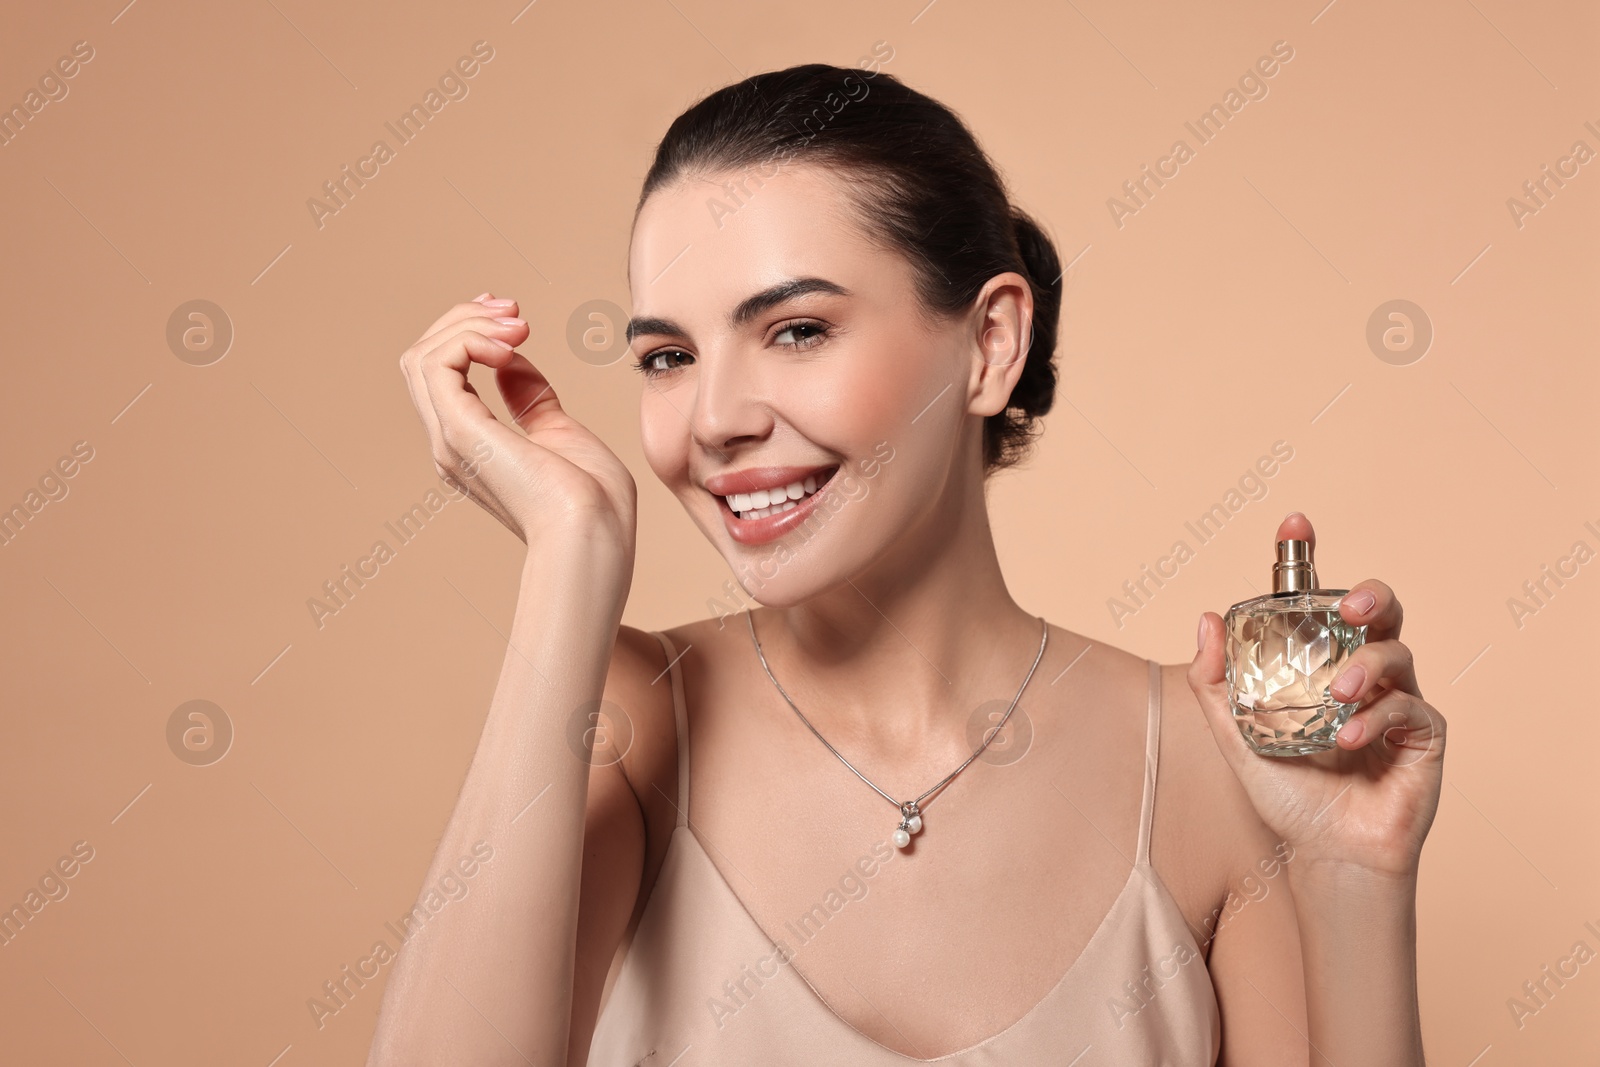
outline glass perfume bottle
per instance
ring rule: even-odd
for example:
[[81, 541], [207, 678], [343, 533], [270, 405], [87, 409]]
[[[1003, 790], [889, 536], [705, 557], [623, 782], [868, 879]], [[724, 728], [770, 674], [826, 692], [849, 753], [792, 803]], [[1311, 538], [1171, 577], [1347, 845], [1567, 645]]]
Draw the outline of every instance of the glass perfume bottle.
[[1232, 712], [1239, 730], [1254, 752], [1269, 756], [1299, 756], [1336, 748], [1335, 735], [1358, 706], [1334, 698], [1329, 688], [1353, 651], [1365, 642], [1366, 626], [1351, 626], [1340, 615], [1335, 603], [1349, 590], [1318, 588], [1310, 543], [1303, 540], [1279, 540], [1272, 575], [1272, 592], [1231, 606], [1225, 617], [1225, 666]]

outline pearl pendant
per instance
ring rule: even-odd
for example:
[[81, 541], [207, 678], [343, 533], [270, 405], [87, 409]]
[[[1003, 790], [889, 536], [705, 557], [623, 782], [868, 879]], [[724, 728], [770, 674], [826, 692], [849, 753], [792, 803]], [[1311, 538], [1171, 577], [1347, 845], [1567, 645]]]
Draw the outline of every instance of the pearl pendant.
[[898, 827], [893, 834], [892, 839], [896, 847], [903, 849], [909, 846], [912, 835], [921, 831], [923, 822], [915, 801], [910, 801], [901, 806], [902, 817]]

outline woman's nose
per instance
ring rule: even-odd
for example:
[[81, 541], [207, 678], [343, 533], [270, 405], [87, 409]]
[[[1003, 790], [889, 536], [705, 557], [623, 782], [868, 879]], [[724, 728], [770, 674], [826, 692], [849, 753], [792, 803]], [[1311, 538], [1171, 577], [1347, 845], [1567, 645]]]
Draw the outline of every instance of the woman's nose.
[[694, 399], [689, 419], [694, 436], [705, 446], [720, 450], [763, 439], [770, 434], [773, 424], [771, 410], [761, 388], [759, 378], [748, 360], [739, 355], [702, 352], [697, 370]]

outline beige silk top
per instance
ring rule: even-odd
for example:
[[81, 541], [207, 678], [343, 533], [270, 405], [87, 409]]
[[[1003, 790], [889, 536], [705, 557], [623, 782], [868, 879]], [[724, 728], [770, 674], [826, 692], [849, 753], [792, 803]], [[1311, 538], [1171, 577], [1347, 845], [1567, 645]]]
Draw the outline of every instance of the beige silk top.
[[[845, 1021], [779, 951], [722, 877], [688, 823], [689, 753], [685, 699], [676, 650], [666, 634], [655, 633], [669, 660], [677, 731], [678, 783], [677, 821], [660, 870], [596, 1026], [587, 1063], [592, 1067], [895, 1067], [919, 1064], [965, 1067], [1214, 1067], [1220, 1048], [1220, 1017], [1215, 992], [1201, 952], [1177, 905], [1148, 860], [1156, 780], [1160, 711], [1160, 665], [1150, 660], [1145, 769], [1136, 858], [1124, 886], [1081, 953], [1050, 991], [1015, 1023], [976, 1044], [934, 1059], [915, 1058], [885, 1047]], [[731, 1004], [724, 980], [740, 975]]]

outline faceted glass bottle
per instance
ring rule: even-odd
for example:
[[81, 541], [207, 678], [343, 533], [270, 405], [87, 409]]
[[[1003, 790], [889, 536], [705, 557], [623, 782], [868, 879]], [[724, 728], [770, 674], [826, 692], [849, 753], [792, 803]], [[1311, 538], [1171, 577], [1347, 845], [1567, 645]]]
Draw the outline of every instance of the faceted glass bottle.
[[1340, 702], [1330, 691], [1331, 683], [1366, 637], [1366, 626], [1352, 626], [1343, 620], [1334, 604], [1349, 590], [1318, 588], [1309, 541], [1281, 540], [1278, 544], [1271, 593], [1232, 605], [1225, 618], [1225, 662], [1232, 714], [1241, 733], [1254, 752], [1270, 756], [1299, 756], [1336, 748], [1335, 735], [1358, 706]]

